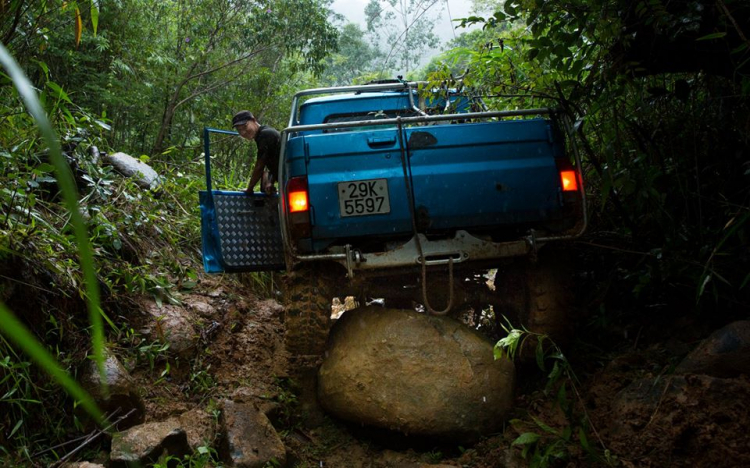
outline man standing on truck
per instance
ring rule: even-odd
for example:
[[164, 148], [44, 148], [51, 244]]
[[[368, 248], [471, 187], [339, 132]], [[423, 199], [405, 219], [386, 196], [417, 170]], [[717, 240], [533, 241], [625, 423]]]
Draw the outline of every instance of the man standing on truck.
[[[232, 124], [242, 138], [249, 140], [254, 140], [257, 146], [257, 160], [245, 193], [252, 194], [255, 185], [263, 178], [262, 191], [269, 195], [275, 192], [274, 182], [278, 180], [278, 175], [280, 144], [280, 133], [275, 129], [269, 126], [261, 125], [250, 111], [244, 110], [235, 114], [232, 120]], [[269, 173], [269, 177], [263, 177], [266, 169]]]

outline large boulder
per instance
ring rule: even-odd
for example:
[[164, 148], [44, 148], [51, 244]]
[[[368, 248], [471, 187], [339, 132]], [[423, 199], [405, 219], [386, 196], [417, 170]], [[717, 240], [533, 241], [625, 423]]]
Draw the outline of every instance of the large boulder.
[[734, 377], [744, 373], [750, 375], [750, 320], [734, 322], [714, 332], [699, 344], [678, 366], [674, 371], [679, 374], [703, 374], [718, 377]]
[[147, 164], [125, 153], [118, 152], [113, 154], [109, 155], [104, 158], [104, 162], [110, 164], [120, 173], [127, 177], [134, 177], [136, 184], [145, 189], [154, 189], [158, 187], [160, 183], [160, 177], [158, 173]]
[[102, 385], [102, 380], [95, 361], [89, 361], [82, 375], [82, 383], [85, 390], [91, 395], [98, 406], [107, 414], [114, 414], [114, 419], [116, 420], [127, 415], [124, 419], [117, 424], [116, 429], [122, 430], [144, 421], [145, 406], [136, 388], [134, 381], [128, 372], [115, 355], [105, 349], [104, 376], [107, 388], [106, 394]]
[[515, 374], [514, 364], [506, 359], [494, 360], [492, 343], [475, 331], [450, 318], [430, 316], [413, 311], [367, 307], [346, 312], [332, 329], [328, 349], [318, 375], [318, 397], [323, 408], [343, 419], [415, 435], [431, 436], [459, 441], [473, 441], [480, 435], [499, 430], [512, 403]]

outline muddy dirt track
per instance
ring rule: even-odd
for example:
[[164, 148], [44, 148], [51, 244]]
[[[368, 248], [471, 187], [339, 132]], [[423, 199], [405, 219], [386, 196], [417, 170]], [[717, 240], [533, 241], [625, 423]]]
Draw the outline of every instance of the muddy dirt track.
[[[145, 368], [135, 374], [146, 394], [147, 420], [158, 420], [197, 407], [209, 408], [222, 398], [251, 402], [266, 409], [288, 452], [289, 466], [308, 467], [414, 467], [432, 465], [475, 467], [531, 466], [611, 466], [642, 467], [691, 466], [750, 466], [750, 427], [747, 408], [750, 403], [750, 381], [746, 375], [727, 377], [672, 374], [677, 363], [717, 326], [692, 319], [674, 318], [665, 313], [657, 320], [645, 313], [641, 322], [626, 328], [580, 325], [575, 339], [564, 349], [576, 378], [562, 378], [549, 387], [549, 367], [543, 374], [534, 363], [519, 366], [519, 386], [513, 412], [502, 433], [489, 436], [470, 448], [445, 441], [430, 441], [346, 424], [324, 414], [310, 415], [309, 396], [295, 371], [295, 364], [284, 349], [283, 309], [276, 301], [258, 299], [236, 281], [205, 276], [191, 295], [183, 298], [186, 307], [204, 311], [202, 340], [193, 354], [174, 363], [169, 378], [154, 386], [154, 373]], [[522, 433], [532, 443], [511, 445]]]

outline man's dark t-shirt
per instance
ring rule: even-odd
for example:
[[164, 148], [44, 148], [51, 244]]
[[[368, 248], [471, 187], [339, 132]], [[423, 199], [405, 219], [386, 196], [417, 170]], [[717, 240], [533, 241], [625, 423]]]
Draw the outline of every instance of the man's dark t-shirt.
[[263, 125], [259, 129], [255, 137], [255, 141], [257, 146], [257, 157], [258, 161], [262, 161], [264, 165], [268, 168], [275, 181], [278, 180], [279, 156], [280, 150], [280, 133], [275, 129], [271, 127]]

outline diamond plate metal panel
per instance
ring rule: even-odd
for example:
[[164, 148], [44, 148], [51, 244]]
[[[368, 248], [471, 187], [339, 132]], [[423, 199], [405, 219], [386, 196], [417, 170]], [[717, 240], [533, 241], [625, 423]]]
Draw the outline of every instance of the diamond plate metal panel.
[[284, 264], [284, 253], [279, 224], [278, 203], [278, 197], [214, 194], [214, 200], [221, 246], [221, 253], [225, 266], [232, 269], [245, 269], [252, 270], [275, 269]]

